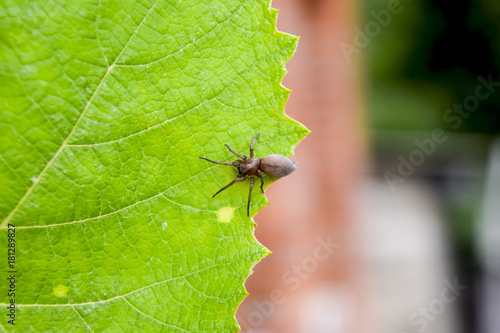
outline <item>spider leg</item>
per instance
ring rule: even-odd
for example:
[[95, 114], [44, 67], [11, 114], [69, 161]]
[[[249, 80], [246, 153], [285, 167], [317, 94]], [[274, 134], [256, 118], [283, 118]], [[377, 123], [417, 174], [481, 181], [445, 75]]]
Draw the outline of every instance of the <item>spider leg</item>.
[[233, 180], [227, 185], [222, 188], [212, 196], [212, 198], [214, 197], [222, 191], [234, 184], [234, 183], [246, 180], [248, 177], [248, 175], [245, 175], [241, 177], [238, 177]]
[[260, 137], [260, 133], [255, 137], [253, 137], [251, 142], [250, 149], [250, 157], [253, 158], [254, 156], [254, 149], [253, 147], [254, 141]]
[[247, 158], [247, 157], [236, 152], [231, 149], [228, 144], [225, 144], [229, 150], [231, 152], [240, 158], [244, 160], [248, 159]]
[[261, 182], [261, 186], [260, 187], [263, 194], [264, 192], [263, 188], [264, 182], [264, 180], [262, 172], [259, 170], [257, 170], [257, 174], [260, 178]]
[[247, 209], [247, 216], [249, 216], [249, 212], [251, 199], [252, 192], [255, 179], [254, 177], [256, 176], [252, 175], [251, 174], [250, 187], [248, 200]]
[[217, 164], [225, 165], [230, 166], [234, 166], [233, 163], [225, 162], [214, 161], [207, 158], [202, 157], [198, 157], [201, 159]]

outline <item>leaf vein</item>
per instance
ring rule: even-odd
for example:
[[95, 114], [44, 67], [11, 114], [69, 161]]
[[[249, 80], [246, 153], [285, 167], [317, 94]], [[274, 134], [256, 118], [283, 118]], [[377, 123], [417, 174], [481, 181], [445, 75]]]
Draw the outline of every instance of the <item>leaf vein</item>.
[[73, 224], [80, 223], [105, 217], [110, 216], [119, 212], [125, 210], [134, 206], [148, 201], [154, 198], [162, 195], [167, 192], [173, 188], [182, 184], [212, 169], [214, 167], [212, 166], [170, 187], [164, 191], [142, 200], [108, 213], [93, 217], [80, 220], [73, 221], [53, 224], [48, 225], [26, 226], [16, 226], [16, 229], [25, 229], [46, 228], [60, 226]]
[[66, 145], [69, 147], [90, 147], [103, 145], [115, 143], [138, 135], [164, 125], [176, 119], [177, 118], [181, 117], [205, 104], [215, 100], [217, 100], [222, 104], [228, 107], [231, 107], [217, 99], [220, 96], [239, 79], [246, 73], [264, 61], [277, 55], [283, 51], [280, 50], [254, 62], [251, 66], [248, 67], [236, 76], [230, 83], [223, 87], [223, 89], [212, 97], [207, 99], [195, 106], [177, 115], [160, 123], [147, 128], [124, 137], [109, 141], [89, 144], [82, 144]]
[[186, 332], [193, 332], [182, 328], [169, 324], [163, 322], [141, 311], [133, 305], [124, 297], [122, 297], [125, 301], [127, 303], [134, 309], [141, 314], [154, 320], [155, 321], [160, 323], [166, 326], [176, 329]]
[[109, 63], [106, 56], [104, 52], [104, 50], [101, 44], [99, 36], [98, 21], [100, 17], [99, 12], [99, 7], [101, 3], [101, 0], [98, 0], [98, 3], [96, 9], [96, 18], [95, 22], [96, 38], [97, 41], [101, 52], [105, 60], [108, 67], [109, 67]]
[[77, 314], [82, 320], [90, 331], [93, 332], [94, 332], [91, 328], [90, 326], [81, 315], [75, 307], [76, 306], [72, 306], [72, 307]]
[[95, 90], [76, 122], [71, 131], [60, 147], [56, 152], [52, 158], [46, 165], [37, 178], [39, 180], [33, 183], [14, 208], [4, 220], [0, 225], [0, 230], [5, 229], [6, 226], [15, 214], [33, 191], [37, 184], [39, 184], [41, 179], [46, 173], [51, 166], [67, 145], [72, 136], [75, 132], [84, 116], [92, 103], [98, 92], [108, 76], [114, 67], [115, 64], [123, 53], [132, 39], [134, 37], [138, 30], [157, 2], [159, 0], [155, 0], [150, 8], [138, 26], [134, 31], [125, 45], [114, 61], [112, 65], [108, 67], [106, 72], [98, 85]]
[[147, 63], [139, 64], [129, 64], [131, 65], [123, 64], [118, 64], [117, 67], [136, 67], [147, 66], [159, 62], [172, 56], [177, 53], [181, 52], [188, 47], [194, 45], [198, 42], [206, 37], [218, 28], [222, 26], [228, 21], [242, 8], [246, 1], [244, 1], [232, 12], [228, 16], [225, 20], [221, 22], [216, 24], [212, 29], [197, 39], [193, 40], [192, 42], [187, 44], [183, 46], [171, 53], [165, 56]]
[[[90, 302], [78, 303], [54, 304], [16, 304], [16, 306], [23, 307], [58, 307], [79, 306], [94, 305], [109, 302], [128, 296], [132, 295], [143, 290], [147, 289], [166, 283], [200, 273], [216, 267], [224, 265], [228, 265], [232, 267], [232, 262], [226, 262], [224, 263], [214, 264], [205, 268], [180, 276], [174, 277], [142, 287], [124, 294], [115, 296], [108, 299]], [[9, 305], [4, 303], [0, 303], [0, 306]], [[249, 258], [242, 258], [239, 260], [244, 260]]]

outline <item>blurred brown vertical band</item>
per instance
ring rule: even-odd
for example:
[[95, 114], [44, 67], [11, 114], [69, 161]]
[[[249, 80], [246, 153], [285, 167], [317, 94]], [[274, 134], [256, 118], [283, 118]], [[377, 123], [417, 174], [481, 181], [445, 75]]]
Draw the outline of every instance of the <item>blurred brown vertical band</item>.
[[[314, 332], [314, 328], [303, 327], [329, 313], [321, 303], [338, 302], [341, 309], [335, 313], [330, 312], [330, 316], [337, 316], [340, 332], [362, 332], [358, 323], [363, 322], [363, 303], [356, 282], [358, 259], [351, 246], [352, 211], [350, 205], [365, 163], [364, 135], [360, 130], [362, 100], [359, 64], [359, 58], [349, 63], [340, 47], [341, 42], [353, 44], [353, 28], [356, 24], [358, 11], [356, 1], [342, 0], [274, 0], [273, 7], [280, 10], [278, 17], [278, 29], [301, 37], [296, 54], [286, 66], [288, 71], [283, 84], [293, 91], [286, 107], [286, 114], [304, 124], [313, 132], [294, 150], [299, 168], [294, 174], [272, 185], [266, 193], [271, 204], [258, 214], [255, 219], [258, 224], [256, 238], [274, 253], [255, 267], [255, 272], [247, 281], [246, 286], [250, 294], [238, 310], [237, 318], [244, 332]], [[318, 246], [327, 241], [338, 243], [338, 247], [331, 253]]]

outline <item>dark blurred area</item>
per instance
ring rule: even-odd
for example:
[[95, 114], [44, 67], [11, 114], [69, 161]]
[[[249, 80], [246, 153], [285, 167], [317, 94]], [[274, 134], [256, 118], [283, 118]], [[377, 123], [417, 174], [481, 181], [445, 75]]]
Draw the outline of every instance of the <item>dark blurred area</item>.
[[[372, 124], [378, 128], [417, 130], [427, 130], [444, 125], [441, 114], [455, 102], [462, 101], [473, 92], [478, 83], [477, 76], [498, 78], [500, 62], [500, 2], [484, 0], [461, 0], [452, 2], [423, 0], [401, 1], [401, 12], [391, 16], [392, 21], [379, 35], [372, 39], [366, 50], [367, 68], [373, 93], [388, 98], [386, 89], [392, 91], [396, 98], [411, 98], [405, 103], [412, 103], [411, 97], [416, 98], [415, 105], [420, 106], [418, 99], [428, 100], [429, 104], [426, 108], [409, 108], [407, 111], [384, 107], [376, 98], [373, 102]], [[472, 116], [465, 119], [459, 131], [488, 134], [498, 134], [500, 126], [500, 112], [496, 112], [500, 104], [500, 94], [492, 94]], [[365, 18], [373, 19], [372, 12], [379, 12], [387, 7], [387, 1], [371, 0], [365, 3]], [[402, 119], [401, 113], [407, 113]]]
[[[491, 198], [484, 197], [487, 186], [500, 171], [498, 164], [487, 175], [488, 163], [498, 152], [493, 151], [492, 145], [500, 131], [500, 54], [500, 2], [488, 0], [459, 0], [452, 3], [445, 1], [420, 0], [416, 1], [401, 1], [401, 11], [391, 16], [392, 22], [373, 38], [366, 52], [369, 97], [367, 107], [372, 136], [373, 155], [379, 177], [387, 170], [395, 171], [401, 160], [395, 161], [395, 156], [403, 156], [408, 162], [413, 149], [419, 149], [414, 140], [425, 140], [435, 128], [441, 128], [446, 132], [447, 140], [436, 145], [435, 151], [426, 155], [422, 165], [414, 166], [413, 181], [432, 186], [431, 191], [437, 194], [446, 238], [450, 240], [450, 269], [454, 270], [464, 284], [470, 286], [458, 305], [459, 327], [465, 332], [499, 332], [499, 320], [487, 315], [489, 306], [494, 306], [490, 313], [500, 313], [498, 298], [488, 306], [488, 293], [498, 294], [500, 289], [484, 291], [484, 282], [490, 272], [482, 257], [487, 255], [479, 250], [485, 241], [481, 234], [482, 226], [492, 213], [484, 211], [487, 199], [500, 203], [498, 188], [487, 193]], [[369, 20], [374, 18], [374, 14], [387, 9], [387, 1], [372, 0], [365, 2], [364, 17]], [[477, 90], [483, 81], [479, 78], [494, 81], [496, 85], [485, 98], [476, 97]], [[495, 222], [485, 232], [498, 233], [500, 221], [497, 214]]]
[[250, 294], [238, 311], [237, 318], [244, 332], [261, 333], [281, 332], [348, 333], [500, 333], [500, 2], [496, 0], [460, 0], [452, 2], [424, 0], [274, 0], [272, 6], [279, 9], [278, 30], [302, 36], [296, 54], [288, 64], [284, 85], [293, 90], [285, 112], [305, 125], [313, 132], [294, 150], [300, 170], [272, 185], [266, 193], [271, 204], [256, 216], [256, 238], [274, 253], [256, 266], [246, 285]]

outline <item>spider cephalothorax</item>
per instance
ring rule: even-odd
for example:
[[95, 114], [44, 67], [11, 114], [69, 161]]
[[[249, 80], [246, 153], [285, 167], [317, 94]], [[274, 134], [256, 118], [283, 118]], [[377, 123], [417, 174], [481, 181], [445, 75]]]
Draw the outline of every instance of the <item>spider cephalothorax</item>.
[[276, 154], [270, 155], [263, 158], [254, 158], [254, 151], [253, 147], [254, 141], [260, 137], [260, 133], [255, 137], [253, 137], [250, 146], [250, 158], [233, 151], [226, 143], [228, 150], [240, 158], [232, 163], [215, 161], [202, 157], [199, 158], [218, 164], [232, 166], [236, 167], [238, 171], [238, 177], [233, 180], [228, 184], [215, 193], [212, 197], [214, 197], [222, 191], [237, 182], [243, 181], [250, 177], [250, 187], [247, 208], [247, 214], [249, 217], [249, 211], [253, 187], [255, 179], [255, 175], [259, 176], [261, 180], [261, 191], [264, 192], [263, 187], [264, 183], [263, 172], [273, 177], [280, 178], [288, 175], [297, 169], [297, 165], [285, 156]]

